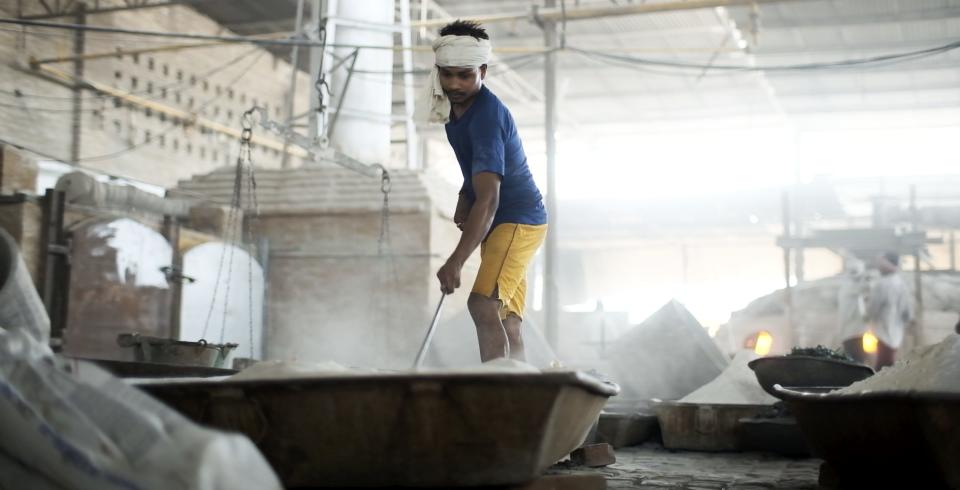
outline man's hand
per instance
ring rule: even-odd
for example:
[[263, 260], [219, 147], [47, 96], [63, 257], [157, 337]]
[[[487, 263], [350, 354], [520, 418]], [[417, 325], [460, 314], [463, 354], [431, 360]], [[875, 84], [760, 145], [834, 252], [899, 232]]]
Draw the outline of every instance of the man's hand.
[[444, 294], [452, 294], [456, 288], [460, 287], [460, 282], [461, 272], [463, 264], [455, 261], [451, 258], [438, 270], [437, 275], [440, 282], [441, 289]]
[[[476, 199], [470, 205], [469, 212], [462, 228], [463, 232], [457, 246], [447, 261], [440, 269], [437, 274], [442, 290], [445, 294], [452, 294], [460, 285], [460, 276], [463, 265], [482, 242], [489, 231], [496, 212], [498, 208], [499, 198], [500, 176], [494, 173], [482, 172], [473, 177], [472, 183], [476, 193]], [[461, 194], [461, 201], [466, 200]]]

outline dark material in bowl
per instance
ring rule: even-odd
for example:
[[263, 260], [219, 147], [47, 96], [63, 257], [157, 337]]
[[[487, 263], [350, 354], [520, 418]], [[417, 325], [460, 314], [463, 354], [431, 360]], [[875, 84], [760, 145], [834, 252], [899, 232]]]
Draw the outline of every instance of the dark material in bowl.
[[753, 370], [762, 388], [768, 393], [777, 398], [782, 396], [772, 388], [776, 384], [793, 387], [820, 387], [824, 386], [839, 387], [844, 387], [873, 375], [874, 371], [869, 367], [861, 364], [831, 359], [806, 356], [776, 356], [755, 359], [749, 362], [748, 366]]
[[841, 488], [920, 488], [927, 489], [956, 488], [960, 480], [960, 469], [956, 463], [960, 457], [960, 395], [939, 393], [893, 393], [823, 394], [802, 393], [777, 386], [776, 390], [794, 415], [813, 453], [827, 462]]

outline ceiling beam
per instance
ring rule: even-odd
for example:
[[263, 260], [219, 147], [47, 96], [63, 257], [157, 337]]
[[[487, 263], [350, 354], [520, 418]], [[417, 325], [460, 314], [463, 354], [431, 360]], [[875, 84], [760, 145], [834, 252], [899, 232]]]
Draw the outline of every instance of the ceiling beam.
[[[84, 14], [89, 15], [103, 14], [110, 13], [151, 8], [167, 7], [189, 3], [189, 0], [145, 0], [138, 4], [129, 4], [101, 7], [89, 6], [85, 8]], [[24, 15], [18, 18], [28, 20], [42, 20], [74, 16], [77, 12], [77, 6], [72, 2], [59, 10], [53, 9], [40, 14], [36, 14]]]
[[[598, 7], [594, 6], [559, 8], [536, 8], [528, 12], [505, 13], [463, 16], [463, 20], [473, 20], [484, 24], [530, 20], [538, 22], [549, 21], [559, 22], [584, 20], [633, 15], [638, 15], [690, 10], [696, 10], [723, 7], [748, 6], [787, 2], [820, 1], [818, 0], [696, 0], [678, 1], [674, 0], [655, 3], [636, 3]], [[454, 17], [412, 21], [411, 28], [431, 27], [436, 28], [458, 19]]]
[[763, 30], [772, 29], [835, 28], [850, 27], [877, 24], [900, 24], [913, 22], [940, 21], [947, 19], [960, 17], [960, 5], [940, 8], [911, 10], [880, 14], [862, 14], [816, 17], [792, 16], [788, 17], [780, 16], [773, 18], [769, 15], [765, 15], [762, 7], [760, 19], [761, 35]]
[[[563, 99], [564, 102], [573, 102], [621, 98], [654, 99], [685, 95], [707, 97], [721, 97], [742, 96], [746, 98], [753, 97], [759, 97], [761, 89], [757, 87], [734, 86], [730, 87], [698, 89], [665, 89], [661, 88], [637, 91], [633, 90], [620, 92], [611, 89], [600, 92], [580, 93], [568, 92]], [[777, 96], [786, 98], [797, 97], [858, 96], [862, 95], [879, 96], [886, 94], [901, 94], [905, 92], [918, 92], [941, 91], [945, 93], [957, 93], [957, 83], [938, 83], [930, 85], [923, 85], [887, 87], [879, 89], [867, 88], [860, 90], [851, 90], [846, 87], [840, 90], [831, 90], [828, 83], [826, 87], [819, 85], [801, 90], [786, 90], [775, 86]]]

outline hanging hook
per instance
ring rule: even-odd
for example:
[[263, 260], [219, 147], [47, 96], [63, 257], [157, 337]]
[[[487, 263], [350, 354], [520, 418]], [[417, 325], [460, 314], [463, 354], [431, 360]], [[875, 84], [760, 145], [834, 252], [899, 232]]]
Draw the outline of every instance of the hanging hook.
[[386, 169], [383, 168], [381, 178], [381, 193], [388, 194], [391, 190], [392, 186], [392, 182], [389, 173]]

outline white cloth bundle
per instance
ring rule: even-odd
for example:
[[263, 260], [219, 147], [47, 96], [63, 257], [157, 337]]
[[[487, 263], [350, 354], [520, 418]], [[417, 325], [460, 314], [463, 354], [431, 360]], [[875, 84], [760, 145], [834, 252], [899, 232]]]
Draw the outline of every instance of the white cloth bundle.
[[450, 103], [442, 88], [439, 78], [438, 67], [478, 67], [489, 62], [491, 47], [489, 40], [476, 38], [472, 36], [459, 36], [450, 35], [440, 37], [432, 43], [436, 61], [432, 68], [426, 85], [418, 102], [415, 118], [420, 123], [445, 123], [449, 121]]

